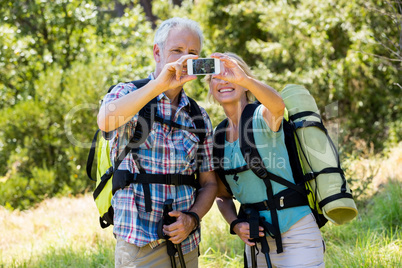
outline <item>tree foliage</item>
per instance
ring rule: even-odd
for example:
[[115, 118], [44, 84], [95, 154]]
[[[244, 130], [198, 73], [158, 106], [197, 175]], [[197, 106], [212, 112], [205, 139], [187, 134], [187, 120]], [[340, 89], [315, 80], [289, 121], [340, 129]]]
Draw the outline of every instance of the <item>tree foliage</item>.
[[[402, 22], [400, 1], [382, 0], [331, 0], [325, 1], [303, 0], [223, 0], [144, 1], [134, 0], [56, 0], [26, 0], [20, 1], [0, 0], [0, 117], [0, 205], [25, 208], [44, 198], [58, 194], [79, 193], [93, 187], [85, 176], [85, 167], [88, 145], [96, 128], [96, 117], [99, 102], [108, 87], [121, 81], [129, 81], [146, 77], [153, 69], [152, 49], [154, 29], [161, 21], [173, 16], [189, 17], [199, 22], [205, 36], [203, 58], [214, 52], [230, 51], [241, 55], [252, 68], [257, 77], [279, 90], [289, 83], [303, 84], [312, 92], [326, 120], [339, 122], [342, 136], [341, 149], [350, 153], [355, 150], [350, 140], [364, 139], [379, 151], [399, 141], [402, 133], [400, 94], [402, 88], [401, 61]], [[186, 91], [206, 106], [215, 126], [222, 116], [222, 109], [206, 102], [207, 86], [200, 79], [187, 84]], [[331, 113], [325, 112], [328, 106], [338, 108]]]
[[3, 18], [1, 35], [1, 64], [4, 68], [0, 69], [1, 114], [0, 129], [0, 204], [15, 207], [25, 208], [44, 198], [57, 194], [76, 193], [85, 191], [90, 185], [84, 173], [88, 147], [91, 137], [96, 129], [96, 117], [99, 102], [110, 85], [122, 80], [127, 81], [144, 77], [152, 70], [151, 55], [152, 30], [149, 22], [147, 22], [140, 6], [136, 6], [120, 18], [101, 10], [108, 10], [108, 5], [96, 7], [95, 2], [67, 1], [24, 1], [16, 3], [12, 1], [2, 1], [0, 12]]
[[[380, 150], [392, 131], [401, 131], [400, 126], [395, 129], [394, 121], [401, 113], [399, 101], [402, 81], [400, 60], [389, 60], [395, 55], [376, 40], [391, 41], [398, 44], [397, 40], [401, 37], [401, 15], [390, 7], [385, 1], [349, 1], [345, 0], [325, 1], [303, 0], [305, 1], [221, 1], [211, 2], [207, 8], [212, 10], [210, 14], [214, 19], [208, 18], [206, 22], [211, 30], [209, 38], [214, 42], [211, 46], [223, 51], [231, 50], [244, 57], [253, 67], [258, 77], [280, 90], [288, 83], [303, 84], [311, 91], [321, 109], [334, 102], [338, 102], [338, 114], [342, 121], [341, 131], [346, 140], [353, 137], [372, 141]], [[392, 12], [399, 20], [383, 15]], [[222, 5], [218, 10], [211, 7]], [[332, 119], [324, 113], [325, 119]]]

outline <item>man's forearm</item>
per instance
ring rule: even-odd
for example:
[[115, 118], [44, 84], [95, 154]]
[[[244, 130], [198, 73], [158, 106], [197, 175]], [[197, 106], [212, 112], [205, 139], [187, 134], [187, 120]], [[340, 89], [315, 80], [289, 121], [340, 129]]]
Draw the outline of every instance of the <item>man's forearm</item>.
[[216, 180], [215, 173], [211, 171], [212, 172], [206, 172], [208, 173], [203, 175], [207, 177], [207, 181], [201, 184], [201, 187], [198, 192], [196, 200], [193, 206], [190, 211], [197, 213], [200, 219], [206, 215], [206, 214], [210, 209], [211, 208], [216, 196], [217, 190], [217, 185]]
[[99, 128], [103, 131], [108, 132], [112, 131], [125, 124], [135, 115], [151, 100], [158, 95], [159, 95], [159, 91], [155, 91], [156, 85], [155, 80], [151, 80], [148, 84], [143, 87], [128, 94], [120, 98], [110, 102], [102, 106], [99, 112], [98, 117], [98, 124]]

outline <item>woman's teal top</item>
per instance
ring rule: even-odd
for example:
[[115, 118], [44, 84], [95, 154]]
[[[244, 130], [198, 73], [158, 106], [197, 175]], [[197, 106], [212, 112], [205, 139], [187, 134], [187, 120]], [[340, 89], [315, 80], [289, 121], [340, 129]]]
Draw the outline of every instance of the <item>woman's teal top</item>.
[[[266, 123], [262, 115], [262, 104], [255, 111], [253, 117], [253, 126], [256, 145], [265, 165], [270, 172], [289, 181], [294, 182], [293, 176], [285, 143], [285, 139], [282, 124], [278, 132], [273, 132]], [[261, 202], [268, 199], [265, 185], [262, 179], [256, 176], [251, 170], [248, 170], [237, 174], [236, 178], [232, 175], [226, 175], [226, 179], [236, 199], [242, 204]], [[285, 232], [294, 224], [303, 217], [312, 212], [307, 205], [303, 206], [278, 210], [278, 219], [281, 233]], [[225, 170], [237, 168], [246, 165], [245, 161], [239, 147], [239, 140], [232, 143], [225, 141], [225, 158], [223, 162]], [[272, 181], [272, 187], [274, 195], [287, 188], [287, 187]], [[265, 218], [267, 222], [272, 224], [271, 216], [269, 211], [260, 211], [260, 216]]]

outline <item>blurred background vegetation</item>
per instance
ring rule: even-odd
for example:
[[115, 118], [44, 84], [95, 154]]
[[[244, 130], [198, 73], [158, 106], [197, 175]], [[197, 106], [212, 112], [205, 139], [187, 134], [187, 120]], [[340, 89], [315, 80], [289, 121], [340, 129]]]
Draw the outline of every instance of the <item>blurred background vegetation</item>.
[[[18, 1], [0, 0], [0, 205], [12, 209], [26, 209], [49, 197], [79, 194], [93, 190], [94, 185], [87, 178], [85, 170], [88, 147], [97, 128], [96, 117], [100, 101], [110, 86], [121, 81], [129, 81], [146, 77], [154, 68], [152, 49], [154, 31], [161, 21], [174, 16], [186, 17], [196, 20], [204, 31], [205, 41], [202, 57], [214, 52], [230, 51], [241, 55], [250, 65], [258, 78], [280, 91], [287, 83], [302, 84], [312, 92], [328, 126], [334, 126], [342, 161], [355, 194], [363, 197], [378, 169], [375, 164], [364, 166], [358, 171], [354, 163], [358, 160], [385, 156], [400, 142], [402, 133], [401, 107], [402, 77], [402, 30], [401, 1], [359, 0], [242, 0], [170, 0], [88, 0], [84, 1], [68, 0], [24, 0]], [[200, 79], [186, 85], [186, 91], [207, 109], [215, 126], [223, 117], [222, 111], [215, 105], [206, 101], [207, 88]]]

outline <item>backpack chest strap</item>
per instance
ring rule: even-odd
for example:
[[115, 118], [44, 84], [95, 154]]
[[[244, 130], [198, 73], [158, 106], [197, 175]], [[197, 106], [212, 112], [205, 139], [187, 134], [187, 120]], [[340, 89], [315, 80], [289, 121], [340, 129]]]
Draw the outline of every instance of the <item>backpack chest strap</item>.
[[308, 205], [308, 200], [305, 194], [302, 194], [290, 188], [288, 188], [276, 194], [273, 201], [269, 200], [265, 200], [261, 202], [241, 204], [242, 209], [252, 208], [258, 211], [262, 211], [266, 210], [269, 211], [272, 207], [278, 210], [301, 206]]
[[231, 169], [226, 170], [222, 169], [222, 174], [227, 175], [235, 175], [235, 174], [251, 169], [246, 165], [242, 166], [237, 168]]
[[196, 187], [195, 176], [195, 174], [190, 175], [174, 174], [133, 174], [133, 183], [147, 183], [173, 185], [177, 186], [182, 185], [186, 185], [194, 187]]
[[195, 174], [190, 175], [176, 174], [156, 174], [136, 173], [134, 174], [126, 170], [117, 170], [114, 175], [113, 180], [113, 195], [118, 189], [122, 189], [126, 186], [132, 183], [141, 183], [143, 188], [144, 193], [145, 205], [146, 212], [152, 212], [152, 205], [151, 194], [149, 184], [158, 184], [173, 185], [177, 186], [182, 185], [187, 185], [198, 189], [199, 187]]
[[180, 185], [187, 185], [192, 187], [197, 188], [195, 179], [195, 175], [169, 174], [150, 174], [143, 173], [139, 174], [133, 174], [133, 183], [141, 183], [144, 191], [145, 207], [146, 212], [152, 212], [152, 206], [151, 193], [149, 184], [162, 184], [179, 186]]

